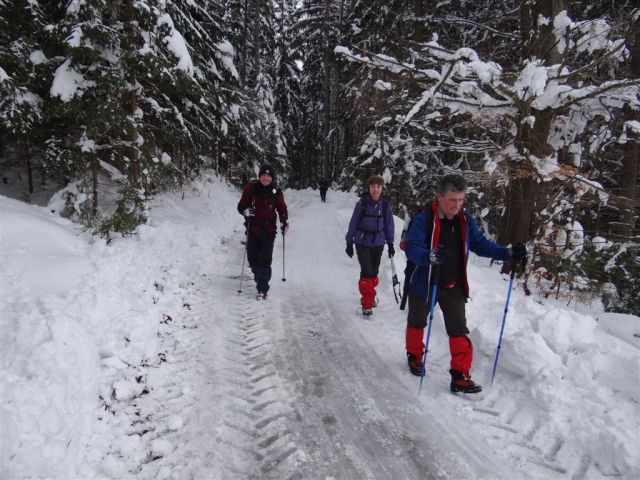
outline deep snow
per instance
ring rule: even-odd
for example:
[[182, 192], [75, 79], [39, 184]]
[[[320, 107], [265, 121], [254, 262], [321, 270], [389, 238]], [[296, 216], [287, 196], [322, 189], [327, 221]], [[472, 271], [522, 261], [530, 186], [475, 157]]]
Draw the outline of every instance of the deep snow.
[[[381, 303], [370, 321], [356, 315], [358, 263], [345, 255], [343, 238], [356, 196], [331, 190], [324, 204], [316, 191], [285, 191], [292, 226], [286, 240], [286, 282], [283, 278], [282, 238], [276, 238], [271, 299], [257, 303], [246, 269], [242, 294], [238, 294], [243, 253], [241, 217], [234, 210], [240, 194], [211, 175], [180, 193], [163, 195], [153, 202], [150, 220], [134, 236], [107, 244], [44, 209], [0, 196], [0, 479], [9, 478], [533, 478], [639, 478], [640, 318], [599, 312], [592, 315], [551, 302], [540, 304], [517, 288], [512, 293], [495, 385], [490, 378], [509, 280], [485, 260], [473, 257], [470, 263], [471, 300], [467, 311], [476, 353], [473, 376], [484, 388], [482, 395], [466, 398], [448, 393], [448, 345], [441, 318], [436, 314], [424, 388], [418, 397], [418, 380], [407, 372], [403, 349], [405, 314], [398, 310], [392, 295], [389, 260], [384, 256], [378, 293]], [[401, 251], [394, 260], [400, 276], [405, 263]], [[396, 218], [397, 239], [403, 222]]]

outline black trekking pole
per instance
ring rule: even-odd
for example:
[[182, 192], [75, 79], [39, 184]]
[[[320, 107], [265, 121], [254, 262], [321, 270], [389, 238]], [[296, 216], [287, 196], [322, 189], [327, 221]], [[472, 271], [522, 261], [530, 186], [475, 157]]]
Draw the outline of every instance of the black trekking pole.
[[[400, 294], [400, 283], [399, 283], [393, 259], [393, 257], [390, 257], [392, 274], [392, 287], [396, 303], [399, 303], [398, 295], [399, 292]], [[396, 286], [398, 286], [398, 293], [396, 291]]]
[[404, 311], [406, 307], [407, 297], [408, 299], [408, 294], [407, 290], [405, 290], [402, 292], [402, 296], [399, 309], [403, 311]]
[[247, 256], [248, 241], [249, 231], [249, 225], [247, 225], [247, 227], [245, 239], [245, 245], [243, 259], [241, 273], [240, 279], [240, 283], [238, 291], [239, 295], [242, 291], [242, 287], [244, 272], [245, 261]]
[[[502, 322], [499, 338], [498, 344], [495, 357], [492, 374], [491, 380], [492, 386], [494, 380], [501, 348], [501, 344], [508, 310], [512, 288], [515, 276], [516, 264], [512, 262], [512, 271], [511, 271], [507, 297]], [[523, 260], [523, 271], [525, 266]]]
[[423, 355], [422, 370], [420, 380], [418, 395], [420, 395], [426, 370], [426, 359], [428, 351], [431, 329], [432, 326], [437, 294], [437, 285], [439, 278], [440, 265], [433, 265], [431, 268], [431, 282], [432, 286], [431, 299], [431, 303], [428, 322], [427, 334], [425, 342], [425, 349]]
[[282, 268], [283, 272], [282, 277], [282, 281], [285, 282], [286, 281], [285, 272], [285, 239], [286, 237], [284, 229], [283, 229], [282, 233], [283, 239], [283, 266]]

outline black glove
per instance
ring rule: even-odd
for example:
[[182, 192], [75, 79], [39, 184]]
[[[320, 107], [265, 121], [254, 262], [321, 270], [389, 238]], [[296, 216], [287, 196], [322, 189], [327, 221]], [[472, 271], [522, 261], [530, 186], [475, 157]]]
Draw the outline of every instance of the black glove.
[[389, 258], [392, 258], [395, 254], [395, 249], [393, 243], [388, 243], [388, 252]]
[[516, 264], [521, 263], [524, 269], [527, 262], [527, 256], [528, 258], [526, 247], [521, 243], [516, 243], [512, 248], [512, 261]]
[[428, 254], [428, 260], [431, 265], [440, 265], [445, 262], [447, 255], [448, 257], [448, 252], [444, 248], [439, 246], [439, 247], [430, 250]]
[[347, 243], [346, 249], [345, 251], [347, 255], [351, 258], [353, 257], [354, 252], [352, 243]]
[[285, 222], [281, 224], [281, 232], [283, 236], [288, 232], [289, 226], [288, 222]]

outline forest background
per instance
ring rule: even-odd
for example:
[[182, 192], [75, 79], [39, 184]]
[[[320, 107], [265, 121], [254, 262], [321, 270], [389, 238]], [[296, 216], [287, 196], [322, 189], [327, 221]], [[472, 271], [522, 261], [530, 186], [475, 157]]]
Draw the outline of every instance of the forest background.
[[525, 290], [541, 299], [551, 296], [571, 302], [602, 301], [606, 310], [640, 315], [640, 240], [638, 185], [640, 154], [640, 14], [633, 2], [546, 0], [539, 1], [319, 0], [80, 0], [44, 2], [0, 0], [0, 172], [3, 186], [27, 202], [42, 203], [103, 236], [132, 233], [147, 218], [147, 201], [158, 192], [182, 187], [208, 168], [241, 187], [263, 162], [273, 164], [281, 187], [307, 188], [326, 178], [337, 188], [357, 191], [372, 172], [385, 176], [387, 196], [398, 215], [408, 217], [433, 197], [433, 183], [442, 173], [462, 173], [471, 185], [466, 204], [488, 235], [502, 243], [526, 242], [533, 259], [521, 277]]

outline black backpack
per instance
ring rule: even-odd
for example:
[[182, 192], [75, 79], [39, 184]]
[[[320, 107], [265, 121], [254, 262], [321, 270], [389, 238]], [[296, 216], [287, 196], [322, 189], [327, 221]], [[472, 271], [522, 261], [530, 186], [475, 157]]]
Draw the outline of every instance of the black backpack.
[[[405, 274], [403, 285], [402, 298], [399, 306], [400, 310], [405, 310], [410, 284], [410, 280], [416, 268], [416, 264], [407, 258], [406, 266], [404, 270], [404, 276]], [[416, 216], [420, 213], [427, 212], [427, 218], [429, 214], [428, 207], [419, 207], [412, 217], [408, 225], [403, 230], [401, 236], [401, 249], [404, 250], [403, 246], [403, 242], [405, 242], [409, 231]], [[429, 222], [425, 222], [425, 235], [428, 236]]]

